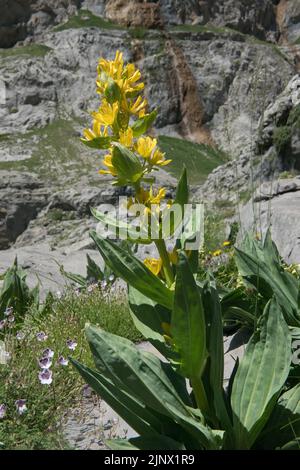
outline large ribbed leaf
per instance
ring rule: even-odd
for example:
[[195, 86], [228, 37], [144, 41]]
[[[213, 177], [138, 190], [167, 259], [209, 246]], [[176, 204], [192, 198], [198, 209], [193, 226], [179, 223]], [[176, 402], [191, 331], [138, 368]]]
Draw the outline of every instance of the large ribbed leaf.
[[[282, 447], [292, 441], [296, 438], [300, 439], [300, 384], [297, 385], [283, 394], [279, 399], [275, 406], [269, 422], [263, 431], [258, 443], [258, 446], [267, 449]], [[298, 444], [298, 450], [299, 448], [299, 442]]]
[[129, 286], [128, 293], [130, 312], [133, 320], [136, 327], [143, 335], [150, 342], [167, 358], [175, 358], [175, 354], [169, 346], [167, 346], [164, 337], [165, 332], [164, 325], [170, 324], [171, 320], [171, 312], [167, 309], [148, 298], [135, 289]]
[[109, 239], [105, 239], [97, 235], [96, 231], [91, 231], [91, 237], [95, 242], [98, 249], [108, 266], [112, 269], [115, 274], [125, 280], [130, 285], [151, 299], [167, 308], [171, 309], [173, 304], [173, 293], [165, 286], [161, 280], [157, 277], [140, 261], [131, 253], [123, 249]]
[[168, 364], [164, 363], [152, 354], [139, 350], [128, 340], [106, 332], [93, 326], [87, 326], [86, 331], [87, 338], [98, 370], [113, 383], [115, 387], [119, 388], [144, 404], [148, 408], [154, 410], [158, 413], [171, 419], [188, 433], [190, 437], [198, 442], [198, 448], [213, 448], [217, 445], [214, 435], [210, 429], [204, 426], [193, 416], [192, 412], [183, 402], [173, 384], [178, 383], [177, 375]]
[[274, 407], [279, 394], [288, 376], [291, 359], [291, 335], [282, 314], [281, 309], [276, 300], [272, 299], [267, 305], [255, 331], [249, 342], [244, 356], [238, 368], [232, 387], [231, 400], [236, 448], [241, 449], [251, 448], [263, 428], [267, 422]]
[[207, 395], [211, 408], [211, 413], [216, 417], [222, 428], [226, 429], [228, 438], [232, 438], [232, 424], [228, 413], [223, 386], [224, 376], [224, 357], [223, 334], [223, 327], [221, 307], [218, 293], [212, 282], [208, 281], [204, 286], [202, 292], [202, 297], [206, 320], [207, 332], [207, 340], [208, 358], [204, 373], [203, 380]]
[[118, 415], [128, 423], [137, 433], [142, 434], [153, 433], [154, 431], [161, 432], [163, 427], [163, 423], [144, 404], [134, 397], [123, 391], [121, 387], [115, 387], [112, 381], [99, 372], [95, 371], [73, 359], [71, 361], [83, 378], [101, 398], [115, 410]]
[[289, 273], [285, 271], [281, 266], [277, 249], [271, 239], [270, 232], [268, 232], [265, 239], [264, 243], [251, 239], [249, 235], [245, 239], [241, 248], [236, 250], [236, 261], [240, 274], [267, 300], [271, 298], [274, 294], [283, 309], [286, 320], [290, 326], [300, 326], [300, 313], [298, 303], [299, 288], [300, 286], [299, 281]]
[[206, 345], [206, 328], [203, 307], [200, 293], [189, 265], [188, 260], [184, 252], [180, 252], [177, 270], [174, 304], [172, 315], [171, 331], [176, 347], [179, 351], [182, 371], [186, 377], [200, 379], [204, 368], [207, 356]]

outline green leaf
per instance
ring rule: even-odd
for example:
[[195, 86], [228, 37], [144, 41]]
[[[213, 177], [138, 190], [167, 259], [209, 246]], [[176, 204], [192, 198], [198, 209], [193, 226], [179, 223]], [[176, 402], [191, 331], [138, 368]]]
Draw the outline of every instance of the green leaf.
[[203, 307], [200, 293], [189, 265], [188, 260], [184, 252], [179, 252], [179, 262], [178, 260], [173, 312], [172, 313], [172, 321], [171, 330], [176, 347], [178, 348], [181, 360], [181, 368], [186, 377], [191, 379], [196, 378], [201, 378], [207, 357], [206, 344], [206, 328]]
[[28, 309], [36, 300], [36, 293], [30, 290], [26, 282], [26, 272], [18, 267], [17, 257], [12, 267], [7, 270], [4, 276], [3, 284], [0, 293], [0, 320], [6, 308], [13, 307], [15, 316], [18, 317], [18, 320], [22, 319]]
[[119, 384], [117, 388], [113, 382], [108, 376], [108, 374], [100, 373], [80, 363], [74, 359], [69, 359], [79, 372], [87, 384], [89, 384], [96, 393], [124, 420], [139, 434], [153, 433], [156, 429], [158, 432], [162, 432], [163, 424], [161, 417], [157, 417], [155, 413], [144, 405], [145, 404], [134, 396], [125, 391], [123, 386]]
[[176, 192], [174, 203], [181, 205], [182, 207], [189, 202], [189, 189], [187, 179], [187, 173], [185, 165], [184, 167], [181, 176], [179, 180]]
[[221, 306], [218, 293], [211, 280], [206, 282], [202, 291], [202, 299], [206, 318], [208, 358], [204, 373], [203, 380], [206, 391], [211, 407], [212, 414], [216, 416], [218, 422], [227, 432], [227, 438], [230, 440], [232, 436], [232, 424], [229, 415], [223, 386], [224, 378], [224, 356], [223, 333], [223, 326]]
[[143, 173], [143, 169], [140, 161], [136, 154], [135, 154], [118, 142], [114, 142], [114, 145], [112, 155], [112, 164], [116, 170], [118, 175], [122, 181], [133, 182], [138, 181], [141, 177]]
[[245, 238], [241, 250], [236, 248], [236, 262], [240, 273], [245, 279], [249, 283], [268, 301], [274, 294], [283, 309], [286, 320], [290, 326], [300, 326], [300, 313], [298, 305], [298, 297], [300, 285], [299, 281], [289, 273], [284, 271], [281, 265], [277, 249], [271, 238], [270, 232], [268, 232], [263, 244], [255, 240], [251, 239], [249, 235]]
[[172, 420], [189, 434], [189, 439], [196, 439], [199, 447], [214, 448], [216, 444], [214, 436], [209, 428], [205, 427], [201, 422], [195, 419], [191, 411], [184, 403], [177, 392], [173, 384], [178, 382], [178, 375], [173, 371], [171, 366], [161, 361], [154, 355], [137, 349], [130, 341], [89, 325], [86, 329], [86, 334], [98, 371], [112, 381], [115, 387], [119, 388], [132, 397], [144, 403], [146, 407]]
[[101, 269], [100, 268], [91, 257], [87, 253], [87, 279], [93, 279], [96, 281], [102, 280], [104, 279], [104, 275]]
[[273, 410], [271, 417], [261, 435], [258, 442], [258, 447], [261, 447], [265, 449], [271, 449], [284, 446], [291, 441], [300, 436], [300, 384], [297, 385], [283, 394], [279, 399]]
[[110, 147], [113, 140], [113, 137], [111, 136], [100, 136], [102, 137], [97, 137], [91, 140], [87, 140], [83, 138], [82, 137], [81, 142], [90, 148], [97, 149], [107, 149]]
[[164, 338], [165, 332], [163, 328], [163, 324], [170, 324], [171, 320], [171, 312], [167, 309], [147, 297], [132, 287], [130, 285], [128, 295], [131, 316], [136, 327], [143, 335], [146, 339], [152, 343], [154, 347], [166, 357], [176, 357], [176, 356], [170, 347], [166, 346]]
[[61, 274], [68, 279], [74, 282], [82, 287], [86, 287], [87, 285], [87, 281], [85, 277], [81, 275], [72, 273], [70, 272], [66, 272], [63, 267], [62, 265], [60, 268], [60, 270]]
[[123, 249], [109, 239], [105, 239], [97, 235], [95, 231], [91, 231], [91, 237], [95, 242], [98, 249], [108, 266], [110, 266], [114, 273], [126, 281], [130, 285], [146, 296], [163, 306], [169, 309], [172, 309], [173, 299], [173, 293], [164, 285], [162, 281], [157, 277], [140, 261], [130, 252]]
[[288, 376], [291, 362], [291, 336], [287, 325], [283, 317], [281, 309], [276, 300], [272, 299], [267, 305], [255, 331], [248, 344], [245, 353], [236, 373], [232, 388], [231, 403], [233, 415], [234, 432], [237, 449], [250, 449], [268, 420], [274, 407], [279, 394]]
[[153, 110], [150, 114], [146, 114], [144, 117], [140, 118], [132, 125], [133, 135], [135, 138], [139, 137], [147, 132], [148, 130], [154, 122], [157, 116], [157, 110]]

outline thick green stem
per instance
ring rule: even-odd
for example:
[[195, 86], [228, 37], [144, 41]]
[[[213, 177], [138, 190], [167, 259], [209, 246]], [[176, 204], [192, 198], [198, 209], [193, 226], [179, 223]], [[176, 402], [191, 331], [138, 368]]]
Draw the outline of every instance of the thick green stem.
[[199, 409], [204, 415], [208, 416], [209, 414], [209, 405], [205, 390], [201, 379], [199, 379], [193, 378], [195, 379], [191, 379], [191, 383], [195, 397], [197, 405]]
[[162, 261], [164, 273], [166, 278], [167, 284], [170, 288], [174, 281], [174, 277], [169, 257], [164, 240], [159, 239], [155, 241], [156, 246], [158, 250], [160, 257]]

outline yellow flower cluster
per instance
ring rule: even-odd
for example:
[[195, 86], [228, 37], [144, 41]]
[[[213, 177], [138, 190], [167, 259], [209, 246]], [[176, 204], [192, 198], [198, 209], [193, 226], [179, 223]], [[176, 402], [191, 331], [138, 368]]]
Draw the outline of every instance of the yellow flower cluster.
[[[124, 65], [123, 54], [117, 50], [114, 60], [99, 59], [97, 71], [97, 92], [101, 98], [101, 103], [98, 111], [92, 113], [93, 121], [92, 128], [83, 130], [84, 137], [82, 140], [86, 143], [90, 143], [96, 139], [100, 142], [102, 137], [106, 145], [102, 147], [109, 149], [103, 160], [104, 169], [100, 170], [100, 174], [108, 174], [116, 178], [119, 183], [135, 184], [148, 174], [155, 168], [167, 165], [171, 160], [165, 159], [165, 155], [158, 147], [156, 139], [149, 136], [143, 137], [139, 132], [135, 132], [135, 127], [138, 120], [141, 125], [152, 115], [146, 113], [148, 102], [141, 94], [144, 88], [144, 84], [141, 80], [141, 72], [131, 63]], [[125, 147], [138, 159], [135, 163], [136, 172], [133, 171], [124, 178], [122, 167], [118, 165], [114, 151], [116, 141]]]

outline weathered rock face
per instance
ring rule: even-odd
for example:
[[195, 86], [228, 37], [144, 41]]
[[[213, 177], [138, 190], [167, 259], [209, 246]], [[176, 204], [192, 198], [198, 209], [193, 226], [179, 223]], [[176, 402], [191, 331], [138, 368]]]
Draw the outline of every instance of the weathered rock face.
[[283, 37], [282, 39], [292, 43], [296, 42], [300, 37], [300, 4], [298, 0], [280, 0], [278, 8], [278, 21], [280, 30]]
[[[33, 198], [46, 187], [49, 194], [43, 204], [33, 202], [35, 207], [20, 225], [27, 230], [16, 241], [19, 246], [46, 239], [51, 244], [58, 245], [81, 239], [91, 224], [87, 206], [114, 200], [118, 193], [108, 188], [108, 181], [99, 177], [96, 170], [100, 163], [98, 153], [85, 148], [78, 140], [84, 126], [90, 123], [88, 111], [98, 108], [98, 97], [95, 92], [96, 65], [99, 56], [113, 57], [117, 49], [123, 50], [125, 60], [134, 61], [142, 71], [146, 84], [146, 93], [151, 106], [160, 108], [154, 132], [159, 135], [169, 135], [216, 146], [228, 154], [230, 162], [212, 172], [204, 186], [194, 191], [194, 197], [233, 205], [240, 193], [245, 200], [256, 183], [277, 173], [299, 169], [300, 133], [297, 115], [299, 79], [297, 72], [297, 54], [300, 48], [287, 42], [275, 44], [280, 32], [283, 42], [284, 24], [298, 24], [297, 1], [248, 0], [194, 1], [162, 0], [149, 2], [129, 0], [41, 1], [17, 0], [8, 3], [0, 1], [6, 7], [0, 21], [0, 45], [7, 47], [27, 37], [25, 41], [10, 49], [0, 50], [0, 85], [5, 83], [5, 100], [0, 99], [0, 171], [12, 168], [26, 174], [34, 169], [42, 187], [30, 190]], [[18, 227], [8, 235], [6, 205], [2, 191], [0, 222], [4, 247], [22, 232]], [[161, 181], [171, 189], [175, 182], [164, 172]], [[188, 171], [193, 172], [193, 167], [186, 156]], [[6, 202], [9, 187], [6, 182], [5, 197]], [[77, 16], [66, 22], [74, 12]], [[59, 29], [52, 26], [59, 23]]]
[[0, 24], [0, 48], [12, 47], [17, 41], [24, 40], [27, 35], [39, 34], [51, 25], [59, 23], [64, 20], [70, 15], [75, 13], [81, 2], [80, 0], [17, 0], [0, 0], [0, 9], [1, 13]]
[[127, 27], [134, 27], [141, 26], [147, 28], [162, 28], [162, 23], [160, 13], [159, 4], [152, 2], [146, 2], [134, 0], [108, 0], [105, 9], [106, 17], [112, 21]]
[[276, 34], [276, 25], [274, 8], [271, 0], [211, 0], [184, 2], [176, 0], [161, 0], [160, 5], [163, 17], [167, 23], [175, 24], [186, 23], [206, 24], [208, 23], [220, 27], [230, 27], [246, 34], [251, 34], [257, 37], [264, 38], [274, 38]]
[[27, 227], [30, 220], [34, 219], [41, 210], [47, 203], [49, 192], [37, 178], [36, 175], [28, 174], [23, 174], [11, 172], [0, 172], [0, 250], [8, 248]]
[[212, 171], [204, 185], [195, 192], [195, 199], [204, 199], [209, 202], [222, 201], [231, 204], [239, 202], [239, 196], [249, 199], [256, 187], [264, 180], [270, 179], [275, 180], [284, 172], [291, 173], [300, 171], [300, 77], [296, 74], [290, 81], [284, 90], [265, 110], [261, 118], [253, 125], [248, 147], [247, 144], [247, 135], [245, 131], [244, 138], [245, 145], [244, 150], [241, 148], [240, 156]]
[[269, 227], [271, 227], [272, 237], [277, 246], [282, 257], [289, 263], [299, 263], [300, 257], [300, 220], [299, 216], [300, 208], [300, 178], [281, 180], [275, 183], [264, 183], [257, 191], [254, 196], [254, 199], [241, 209], [241, 222], [243, 231], [251, 230], [264, 236]]

